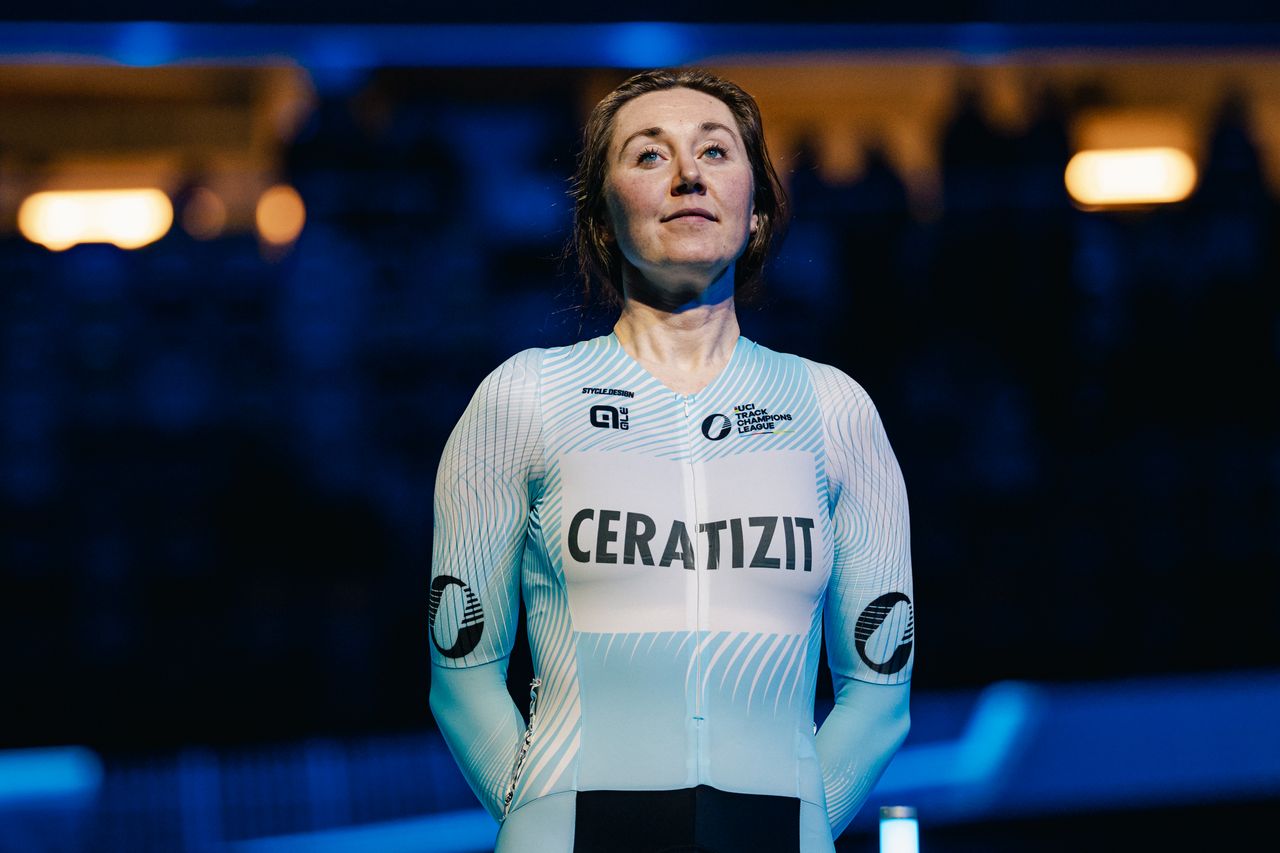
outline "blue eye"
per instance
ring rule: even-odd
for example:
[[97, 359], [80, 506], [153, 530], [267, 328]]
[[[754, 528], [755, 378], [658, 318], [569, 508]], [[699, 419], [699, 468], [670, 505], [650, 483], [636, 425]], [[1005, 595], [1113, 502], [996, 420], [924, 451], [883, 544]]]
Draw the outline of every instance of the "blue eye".
[[655, 163], [661, 154], [655, 149], [645, 149], [638, 155], [637, 162], [641, 164]]
[[713, 159], [723, 159], [727, 153], [726, 149], [718, 145], [711, 145], [704, 152], [704, 156], [715, 154], [714, 155]]

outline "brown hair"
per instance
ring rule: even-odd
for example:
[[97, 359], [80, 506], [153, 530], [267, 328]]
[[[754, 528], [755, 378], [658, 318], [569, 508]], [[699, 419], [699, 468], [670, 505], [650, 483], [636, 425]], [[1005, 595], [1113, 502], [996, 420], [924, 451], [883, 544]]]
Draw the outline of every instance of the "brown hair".
[[735, 293], [750, 299], [759, 285], [764, 264], [773, 239], [785, 226], [787, 203], [785, 193], [766, 149], [760, 111], [753, 97], [734, 83], [697, 68], [651, 70], [631, 76], [600, 101], [591, 112], [583, 131], [583, 142], [570, 192], [575, 204], [572, 245], [583, 281], [583, 309], [598, 301], [615, 308], [623, 303], [622, 257], [616, 241], [607, 240], [610, 230], [604, 189], [608, 167], [608, 149], [612, 139], [615, 117], [623, 105], [642, 94], [683, 87], [708, 94], [724, 102], [736, 120], [753, 173], [755, 210], [759, 222], [735, 268]]

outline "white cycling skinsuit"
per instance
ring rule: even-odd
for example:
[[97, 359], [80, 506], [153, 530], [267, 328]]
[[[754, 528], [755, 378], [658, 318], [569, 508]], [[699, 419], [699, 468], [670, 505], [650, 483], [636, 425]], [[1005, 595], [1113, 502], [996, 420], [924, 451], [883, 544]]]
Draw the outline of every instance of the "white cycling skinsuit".
[[[836, 368], [770, 350], [740, 336], [724, 370], [693, 396], [674, 393], [631, 358], [612, 334], [564, 347], [526, 350], [510, 358], [483, 381], [446, 444], [437, 478], [432, 575], [428, 611], [432, 661], [431, 709], [463, 774], [500, 826], [498, 853], [584, 853], [681, 850], [829, 853], [906, 734], [914, 629], [907, 502], [902, 477], [874, 406], [863, 388]], [[533, 719], [527, 725], [506, 690], [506, 671], [523, 595], [536, 685]], [[823, 631], [835, 689], [835, 706], [815, 736], [813, 702]]]

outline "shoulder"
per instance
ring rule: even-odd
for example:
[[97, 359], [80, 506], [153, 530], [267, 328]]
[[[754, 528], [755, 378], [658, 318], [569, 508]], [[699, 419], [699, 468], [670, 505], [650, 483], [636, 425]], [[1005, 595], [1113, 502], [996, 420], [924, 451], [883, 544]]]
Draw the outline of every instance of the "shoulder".
[[513, 385], [536, 384], [540, 374], [542, 365], [548, 351], [543, 348], [529, 348], [516, 353], [503, 361], [489, 373], [481, 383], [482, 388], [485, 384], [497, 385]]
[[459, 425], [480, 421], [501, 425], [509, 423], [524, 423], [537, 412], [540, 394], [540, 377], [545, 350], [532, 347], [510, 356], [490, 371], [481, 381], [464, 409]]
[[745, 358], [751, 364], [753, 372], [758, 374], [763, 373], [771, 377], [772, 381], [797, 382], [817, 385], [811, 373], [814, 366], [827, 367], [796, 354], [778, 351], [743, 336], [742, 341], [749, 349]]
[[827, 414], [866, 412], [875, 413], [875, 406], [869, 394], [863, 386], [842, 370], [834, 366], [806, 358], [800, 357], [811, 379], [822, 410]]
[[484, 403], [505, 399], [522, 398], [536, 395], [546, 350], [539, 348], [530, 348], [510, 356], [489, 372], [480, 383], [473, 398], [473, 402]]
[[524, 453], [514, 453], [515, 449], [536, 446], [540, 433], [540, 385], [539, 378], [544, 351], [540, 349], [527, 349], [510, 356], [489, 372], [479, 384], [455, 425], [445, 448], [444, 460], [452, 459], [458, 454], [468, 457], [482, 457], [490, 461], [502, 458], [508, 461], [527, 458]]
[[831, 365], [803, 359], [812, 379], [820, 410], [829, 459], [839, 471], [856, 461], [885, 465], [896, 464], [891, 446], [878, 410], [870, 395], [862, 385], [842, 370]]
[[800, 355], [776, 351], [755, 342], [751, 342], [755, 359], [767, 369], [786, 376], [793, 381], [799, 377], [806, 377], [813, 390], [825, 423], [834, 420], [860, 419], [863, 415], [876, 415], [876, 408], [869, 394], [863, 386], [842, 370], [832, 365], [816, 361]]
[[480, 384], [472, 404], [492, 404], [500, 401], [506, 405], [526, 405], [532, 408], [539, 404], [543, 378], [550, 380], [598, 362], [609, 357], [608, 336], [601, 336], [571, 344], [546, 348], [529, 348], [512, 355], [491, 371]]
[[581, 367], [591, 365], [616, 356], [617, 350], [616, 346], [611, 346], [609, 334], [578, 341], [571, 344], [552, 347], [542, 351], [545, 368], [550, 375], [569, 372]]
[[795, 354], [777, 351], [757, 342], [749, 341], [755, 358], [759, 361], [805, 371], [816, 388], [823, 393], [834, 391], [855, 395], [861, 398], [866, 398], [866, 392], [859, 384], [839, 368]]

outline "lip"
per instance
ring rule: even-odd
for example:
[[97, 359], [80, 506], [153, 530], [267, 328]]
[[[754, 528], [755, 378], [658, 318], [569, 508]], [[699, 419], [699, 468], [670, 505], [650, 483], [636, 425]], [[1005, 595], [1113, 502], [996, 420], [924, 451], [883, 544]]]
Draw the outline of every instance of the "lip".
[[700, 217], [714, 222], [719, 220], [710, 211], [700, 208], [684, 208], [673, 213], [663, 218], [661, 222], [668, 222], [680, 218], [692, 216], [696, 217]]

